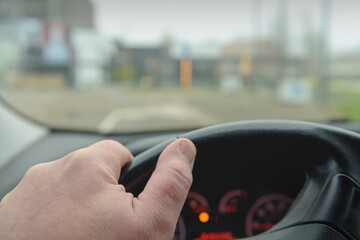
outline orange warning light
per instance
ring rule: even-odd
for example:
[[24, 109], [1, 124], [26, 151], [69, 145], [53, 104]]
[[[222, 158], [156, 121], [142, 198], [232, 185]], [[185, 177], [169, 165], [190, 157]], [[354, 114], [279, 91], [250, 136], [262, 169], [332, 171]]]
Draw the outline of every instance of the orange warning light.
[[199, 214], [199, 218], [200, 222], [205, 223], [207, 223], [209, 220], [209, 214], [206, 212], [202, 212]]

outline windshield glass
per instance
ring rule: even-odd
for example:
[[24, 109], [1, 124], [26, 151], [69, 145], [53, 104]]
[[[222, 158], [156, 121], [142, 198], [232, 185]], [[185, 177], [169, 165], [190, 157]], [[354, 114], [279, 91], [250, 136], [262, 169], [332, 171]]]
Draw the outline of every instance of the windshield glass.
[[258, 119], [291, 119], [324, 122], [336, 120], [360, 120], [360, 31], [358, 27], [360, 2], [355, 0], [303, 0], [248, 0], [196, 1], [134, 0], [130, 1], [96, 0], [0, 0], [0, 92], [2, 97], [20, 112], [55, 129], [94, 131], [104, 133], [124, 133], [144, 131], [187, 129], [232, 121]]

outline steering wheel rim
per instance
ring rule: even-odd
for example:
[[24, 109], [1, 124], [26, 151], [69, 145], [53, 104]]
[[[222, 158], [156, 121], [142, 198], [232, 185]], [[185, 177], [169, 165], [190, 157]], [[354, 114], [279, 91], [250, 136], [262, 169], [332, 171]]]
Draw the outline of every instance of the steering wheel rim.
[[[277, 144], [285, 143], [295, 147], [297, 145], [308, 150], [315, 150], [322, 155], [322, 161], [306, 162], [307, 182], [286, 216], [270, 230], [260, 235], [249, 238], [254, 240], [267, 239], [360, 239], [360, 233], [358, 229], [360, 225], [359, 212], [360, 206], [356, 203], [360, 198], [360, 135], [346, 130], [319, 124], [295, 121], [265, 120], [238, 122], [218, 125], [197, 130], [183, 135], [178, 138], [187, 138], [194, 142], [198, 150], [198, 156], [212, 147], [216, 146], [236, 143], [240, 146], [245, 143], [258, 144], [257, 148], [266, 146], [268, 150], [276, 148]], [[119, 182], [125, 186], [128, 190], [137, 192], [150, 176], [163, 149], [176, 138], [174, 138], [155, 146], [135, 157], [131, 164], [126, 166]]]

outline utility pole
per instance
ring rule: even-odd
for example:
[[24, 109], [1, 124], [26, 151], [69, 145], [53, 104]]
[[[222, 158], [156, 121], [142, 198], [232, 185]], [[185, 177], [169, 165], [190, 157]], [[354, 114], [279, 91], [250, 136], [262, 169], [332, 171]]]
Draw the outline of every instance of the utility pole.
[[328, 85], [329, 80], [330, 76], [330, 44], [331, 22], [331, 18], [332, 0], [321, 0], [321, 15], [320, 13], [321, 19], [320, 39], [319, 52], [319, 75], [322, 89], [323, 93], [321, 97], [325, 100], [327, 99]]
[[278, 0], [278, 10], [277, 29], [277, 43], [280, 45], [281, 51], [284, 55], [286, 53], [288, 41], [288, 13], [287, 15], [288, 9], [288, 0]]
[[282, 80], [287, 70], [287, 58], [288, 36], [288, 0], [278, 0], [278, 10], [277, 25], [277, 29], [276, 44], [279, 52], [278, 53], [278, 67], [277, 80], [280, 81]]
[[253, 34], [254, 38], [260, 38], [261, 36], [261, 0], [251, 0], [252, 4], [252, 24]]
[[242, 65], [246, 64], [240, 68], [242, 69], [246, 69], [250, 70], [244, 80], [245, 80], [248, 89], [251, 86], [252, 82], [256, 81], [256, 77], [257, 65], [259, 54], [259, 46], [262, 36], [262, 31], [261, 10], [262, 0], [250, 0], [251, 2], [251, 6], [252, 10], [251, 19], [252, 39], [250, 56], [244, 56], [240, 63]]
[[252, 36], [254, 44], [253, 45], [252, 54], [253, 56], [257, 54], [257, 42], [260, 41], [262, 33], [261, 26], [261, 0], [249, 0], [251, 1], [252, 9], [251, 22]]

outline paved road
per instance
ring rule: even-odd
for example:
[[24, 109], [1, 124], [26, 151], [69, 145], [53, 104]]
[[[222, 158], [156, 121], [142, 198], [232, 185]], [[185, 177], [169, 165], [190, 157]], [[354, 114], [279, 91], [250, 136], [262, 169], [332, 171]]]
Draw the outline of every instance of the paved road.
[[227, 95], [214, 90], [195, 90], [191, 91], [169, 90], [144, 90], [115, 87], [105, 87], [100, 89], [84, 91], [79, 91], [71, 89], [6, 89], [2, 94], [19, 110], [37, 120], [58, 128], [101, 131], [105, 133], [114, 132], [131, 132], [147, 130], [176, 129], [193, 128], [217, 123], [244, 120], [259, 119], [291, 119], [322, 122], [327, 120], [342, 117], [331, 104], [310, 103], [303, 106], [292, 106], [283, 104], [278, 101], [274, 94], [261, 92], [253, 93], [244, 92], [233, 95]]

